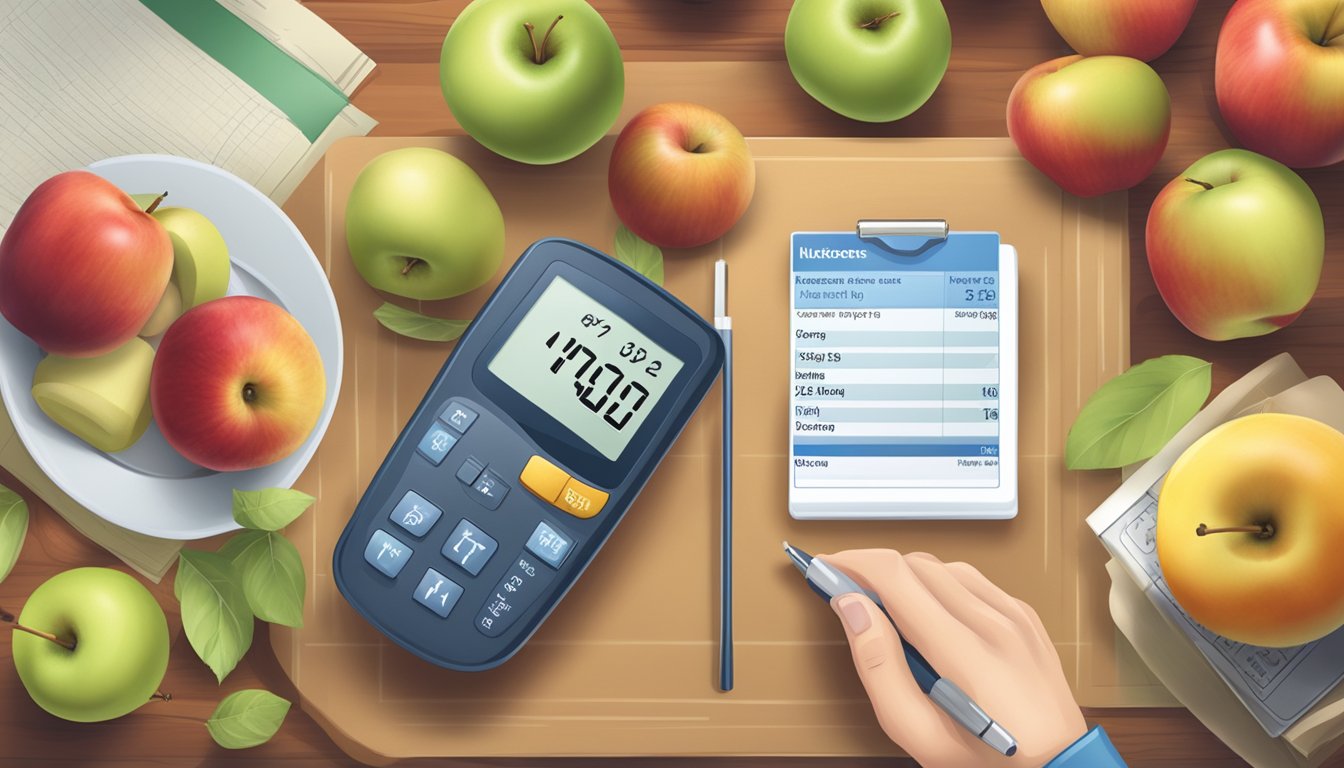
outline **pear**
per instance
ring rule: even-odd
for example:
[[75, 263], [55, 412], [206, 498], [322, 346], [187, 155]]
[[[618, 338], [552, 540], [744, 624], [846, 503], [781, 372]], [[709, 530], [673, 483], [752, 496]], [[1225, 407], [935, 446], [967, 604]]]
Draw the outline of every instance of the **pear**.
[[56, 423], [99, 450], [111, 453], [129, 448], [143, 435], [149, 424], [152, 413], [149, 401], [149, 386], [155, 351], [147, 342], [137, 337], [109, 353], [94, 358], [77, 358], [49, 355], [37, 365], [33, 380], [32, 395], [40, 409]]

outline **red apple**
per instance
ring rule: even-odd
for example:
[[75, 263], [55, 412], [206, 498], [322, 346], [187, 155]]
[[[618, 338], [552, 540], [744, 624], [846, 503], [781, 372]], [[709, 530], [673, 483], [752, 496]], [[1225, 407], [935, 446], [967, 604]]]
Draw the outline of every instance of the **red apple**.
[[1243, 146], [1293, 167], [1319, 167], [1344, 161], [1344, 16], [1338, 0], [1239, 0], [1230, 10], [1223, 23], [1216, 50], [1215, 88], [1219, 109], [1230, 131]]
[[740, 131], [724, 116], [705, 107], [687, 103], [666, 103], [649, 107], [635, 116], [623, 129], [613, 149], [609, 171], [609, 191], [617, 215], [632, 232], [655, 245], [671, 248], [689, 248], [712, 242], [727, 232], [743, 215], [751, 202], [755, 184], [755, 168], [751, 153]]
[[1197, 4], [1197, 0], [1041, 0], [1043, 8], [1054, 27], [1075, 51], [1086, 56], [1107, 55], [1121, 55], [1149, 61], [1162, 55], [1175, 43], [1187, 25]]
[[1130, 57], [1114, 56], [1085, 57], [1074, 55], [1045, 62], [1027, 71], [1014, 86], [1007, 103], [1007, 131], [1024, 157], [1068, 192], [1081, 196], [1092, 196], [1133, 187], [1150, 174], [1166, 147], [1170, 126], [1170, 98], [1161, 78], [1146, 64]]
[[40, 184], [23, 203], [0, 243], [0, 312], [15, 327], [48, 352], [67, 357], [94, 357], [110, 352], [134, 338], [153, 313], [165, 291], [173, 266], [172, 244], [166, 230], [113, 184], [87, 171], [61, 173]]
[[324, 404], [325, 376], [320, 356], [312, 339], [296, 319], [276, 305], [256, 297], [236, 296], [210, 301], [184, 313], [163, 335], [151, 374], [150, 395], [154, 417], [167, 441], [189, 461], [217, 471], [241, 471], [277, 462], [299, 448], [316, 425]]

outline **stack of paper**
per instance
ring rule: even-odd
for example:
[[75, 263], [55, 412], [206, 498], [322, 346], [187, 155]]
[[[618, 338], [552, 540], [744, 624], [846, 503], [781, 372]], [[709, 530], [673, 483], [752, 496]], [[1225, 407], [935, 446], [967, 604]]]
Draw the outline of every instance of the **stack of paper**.
[[1232, 418], [1259, 412], [1285, 412], [1311, 417], [1344, 431], [1344, 389], [1326, 376], [1309, 380], [1288, 354], [1273, 358], [1226, 389], [1172, 439], [1165, 449], [1139, 469], [1087, 521], [1114, 558], [1108, 566], [1112, 579], [1110, 607], [1118, 628], [1171, 693], [1229, 746], [1255, 767], [1318, 766], [1344, 742], [1344, 692], [1338, 684], [1344, 677], [1344, 629], [1304, 646], [1283, 649], [1254, 647], [1217, 636], [1194, 621], [1176, 604], [1162, 577], [1155, 549], [1156, 503], [1165, 474], [1178, 457], [1203, 434]]
[[49, 176], [113, 156], [142, 153], [174, 154], [214, 164], [239, 176], [281, 203], [333, 142], [343, 136], [366, 135], [376, 123], [349, 104], [348, 97], [374, 67], [370, 60], [312, 13], [291, 0], [16, 0], [0, 9], [0, 145], [4, 173], [0, 175], [0, 232], [30, 191]]
[[[0, 143], [0, 235], [32, 189], [51, 176], [112, 156], [143, 153], [173, 154], [209, 163], [234, 173], [281, 204], [334, 141], [342, 137], [367, 134], [376, 123], [349, 104], [349, 96], [374, 68], [373, 61], [295, 0], [11, 0], [0, 5]], [[0, 464], [83, 533], [155, 581], [175, 562], [180, 543], [152, 538], [115, 527], [74, 503], [39, 470], [15, 434], [7, 414], [0, 410]]]

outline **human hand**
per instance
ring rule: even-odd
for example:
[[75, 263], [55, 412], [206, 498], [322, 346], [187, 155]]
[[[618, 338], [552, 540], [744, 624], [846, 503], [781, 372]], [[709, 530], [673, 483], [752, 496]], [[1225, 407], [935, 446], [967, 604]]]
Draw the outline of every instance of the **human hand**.
[[883, 731], [925, 768], [979, 768], [983, 766], [1016, 766], [1034, 768], [1044, 765], [1086, 733], [1085, 722], [1062, 673], [1060, 660], [1037, 614], [1029, 605], [1006, 594], [967, 563], [944, 563], [926, 552], [905, 555], [889, 550], [852, 550], [822, 557], [824, 561], [844, 571], [862, 586], [878, 595], [903, 635], [941, 675], [956, 684], [1018, 741], [1018, 752], [1012, 759], [1001, 755], [956, 724], [920, 690], [911, 674], [897, 633], [879, 607], [863, 594], [840, 595], [831, 601], [850, 641], [854, 662]]

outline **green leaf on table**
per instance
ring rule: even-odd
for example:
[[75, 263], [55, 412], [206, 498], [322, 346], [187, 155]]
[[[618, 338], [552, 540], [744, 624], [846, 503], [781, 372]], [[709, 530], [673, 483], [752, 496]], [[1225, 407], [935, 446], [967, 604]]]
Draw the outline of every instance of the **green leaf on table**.
[[175, 577], [174, 590], [180, 602], [183, 628], [194, 651], [213, 671], [220, 683], [230, 673], [251, 645], [254, 627], [253, 616], [230, 561], [217, 553], [184, 549], [180, 551], [178, 569]]
[[1068, 436], [1065, 449], [1066, 466], [1070, 469], [1096, 469], [1121, 467], [1153, 457], [1199, 411], [1209, 394], [1211, 387], [1211, 363], [1192, 357], [1179, 355], [1169, 355], [1140, 363], [1100, 387], [1083, 407]]
[[279, 530], [295, 520], [315, 502], [314, 497], [296, 490], [281, 488], [268, 488], [255, 491], [233, 490], [233, 516], [235, 521], [245, 528], [270, 531]]
[[403, 336], [419, 340], [437, 342], [448, 342], [459, 338], [469, 325], [469, 321], [432, 317], [389, 303], [385, 303], [372, 313], [378, 322], [391, 331]]
[[6, 487], [0, 485], [0, 583], [5, 580], [16, 563], [24, 543], [28, 527], [29, 515], [27, 504], [19, 495]]
[[291, 627], [301, 627], [306, 590], [306, 576], [299, 553], [293, 544], [281, 534], [273, 531], [248, 530], [234, 535], [216, 552], [231, 562], [251, 611], [261, 620]]
[[618, 225], [615, 238], [615, 258], [625, 264], [657, 284], [662, 285], [664, 281], [664, 265], [662, 251], [656, 246], [640, 238], [623, 225]]
[[227, 749], [244, 749], [264, 744], [278, 732], [291, 706], [290, 702], [267, 691], [256, 689], [247, 689], [232, 693], [222, 700], [205, 724], [213, 740], [220, 746]]

